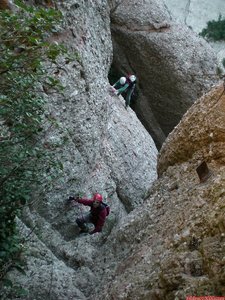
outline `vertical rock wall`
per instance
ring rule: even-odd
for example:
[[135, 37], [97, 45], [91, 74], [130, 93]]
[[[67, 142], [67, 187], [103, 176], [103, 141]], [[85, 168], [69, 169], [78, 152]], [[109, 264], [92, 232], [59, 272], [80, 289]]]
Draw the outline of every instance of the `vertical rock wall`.
[[[62, 94], [54, 94], [45, 89], [45, 96], [47, 101], [46, 112], [57, 126], [51, 126], [46, 137], [45, 145], [54, 152], [55, 158], [62, 163], [63, 169], [59, 177], [38, 198], [34, 200], [31, 206], [24, 209], [22, 220], [26, 225], [21, 224], [21, 231], [24, 236], [29, 236], [26, 246], [31, 250], [26, 259], [26, 266], [27, 276], [12, 274], [16, 280], [27, 288], [28, 296], [23, 299], [68, 299], [72, 297], [83, 299], [91, 294], [96, 285], [101, 281], [101, 272], [97, 275], [93, 272], [94, 259], [100, 252], [101, 245], [105, 243], [110, 232], [118, 226], [132, 209], [142, 203], [147, 191], [157, 178], [156, 165], [158, 152], [152, 139], [130, 108], [125, 109], [123, 98], [110, 95], [107, 75], [112, 61], [112, 50], [109, 11], [107, 1], [82, 0], [78, 2], [70, 1], [58, 1], [57, 6], [62, 11], [65, 23], [63, 31], [59, 34], [52, 37], [53, 41], [65, 43], [73, 60], [69, 61], [65, 57], [61, 57], [52, 71], [65, 88]], [[67, 210], [65, 206], [65, 201], [68, 196], [79, 192], [85, 196], [90, 197], [97, 191], [103, 194], [104, 201], [110, 203], [111, 213], [107, 221], [102, 234], [78, 238], [78, 229], [75, 222], [77, 217], [86, 213], [89, 210], [81, 206], [71, 207]]]
[[113, 39], [114, 56], [113, 65], [122, 73], [135, 73], [138, 79], [138, 88], [140, 92], [134, 108], [139, 118], [155, 140], [158, 148], [160, 148], [165, 138], [178, 122], [186, 111], [203, 92], [210, 88], [211, 84], [216, 81], [216, 55], [212, 49], [206, 41], [195, 34], [188, 28], [184, 25], [176, 23], [172, 20], [168, 11], [162, 1], [147, 0], [149, 1], [133, 0], [119, 2], [111, 11], [111, 27]]

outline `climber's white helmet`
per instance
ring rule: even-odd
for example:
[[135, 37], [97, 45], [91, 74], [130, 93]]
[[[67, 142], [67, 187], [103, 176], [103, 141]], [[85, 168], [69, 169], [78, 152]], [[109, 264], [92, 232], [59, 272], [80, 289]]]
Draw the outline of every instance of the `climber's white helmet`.
[[119, 80], [121, 85], [124, 85], [126, 82], [126, 78], [125, 77], [121, 77], [120, 80]]
[[134, 82], [136, 80], [136, 76], [135, 75], [131, 75], [129, 78], [131, 82]]

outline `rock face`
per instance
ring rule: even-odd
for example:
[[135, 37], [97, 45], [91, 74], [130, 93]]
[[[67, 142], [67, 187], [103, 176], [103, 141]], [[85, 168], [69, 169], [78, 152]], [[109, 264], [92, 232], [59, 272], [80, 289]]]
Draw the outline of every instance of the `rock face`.
[[158, 159], [158, 172], [160, 176], [169, 166], [182, 163], [190, 159], [195, 160], [196, 162], [205, 160], [209, 162], [212, 160], [222, 165], [224, 160], [223, 155], [224, 131], [223, 129], [225, 125], [224, 121], [224, 87], [222, 82], [221, 85], [214, 88], [211, 92], [204, 96], [195, 103], [184, 116], [179, 125], [174, 129], [172, 134], [169, 135], [160, 152]]
[[[60, 129], [50, 133], [48, 144], [57, 146], [56, 154], [64, 164], [64, 171], [61, 181], [57, 183], [58, 192], [53, 194], [52, 198], [53, 206], [55, 206], [55, 196], [58, 200], [66, 189], [70, 193], [81, 192], [89, 196], [96, 191], [102, 192], [106, 199], [109, 196], [119, 200], [119, 197], [126, 198], [126, 205], [128, 210], [135, 206], [133, 203], [142, 201], [146, 191], [156, 178], [156, 162], [157, 150], [152, 139], [143, 127], [131, 109], [125, 110], [122, 97], [118, 98], [110, 95], [107, 77], [111, 61], [112, 49], [109, 27], [109, 10], [106, 1], [101, 1], [97, 4], [82, 2], [76, 5], [71, 1], [66, 1], [61, 8], [68, 23], [66, 28], [58, 40], [63, 40], [71, 50], [78, 54], [78, 60], [67, 64], [63, 60], [64, 68], [58, 72], [58, 77], [66, 87], [64, 95], [48, 99], [50, 109], [53, 116], [58, 122]], [[133, 188], [134, 183], [139, 189]], [[150, 171], [145, 173], [146, 168]]]
[[137, 75], [140, 92], [135, 104], [135, 110], [140, 119], [143, 123], [154, 139], [159, 149], [167, 135], [179, 121], [184, 113], [201, 94], [209, 88], [210, 84], [215, 80], [216, 70], [216, 59], [215, 54], [208, 44], [184, 25], [180, 25], [173, 22], [163, 2], [150, 0], [149, 1], [133, 0], [120, 2], [112, 9], [111, 16], [111, 26], [113, 41], [114, 53], [113, 66], [117, 69], [119, 74], [134, 73]]
[[[77, 55], [76, 61], [68, 62], [62, 57], [60, 63], [64, 67], [54, 70], [58, 77], [66, 88], [63, 95], [53, 96], [46, 90], [47, 107], [57, 126], [51, 130], [46, 138], [46, 145], [54, 150], [55, 156], [65, 166], [60, 179], [53, 182], [53, 186], [43, 192], [44, 196], [25, 209], [22, 218], [18, 221], [22, 235], [26, 237], [26, 245], [29, 251], [25, 258], [27, 276], [13, 272], [9, 275], [28, 290], [28, 295], [20, 299], [27, 300], [53, 299], [57, 300], [74, 299], [176, 299], [184, 299], [186, 294], [214, 293], [218, 295], [224, 293], [224, 223], [223, 186], [225, 175], [223, 166], [215, 162], [222, 162], [222, 151], [217, 152], [215, 147], [211, 155], [207, 156], [209, 136], [215, 141], [219, 132], [223, 135], [222, 128], [218, 127], [217, 136], [211, 135], [211, 122], [199, 140], [197, 129], [192, 131], [196, 145], [191, 146], [181, 139], [183, 146], [180, 150], [176, 142], [178, 132], [189, 141], [190, 125], [184, 121], [170, 136], [166, 145], [169, 154], [164, 147], [159, 157], [159, 173], [161, 177], [157, 181], [157, 149], [151, 137], [130, 108], [124, 109], [124, 98], [110, 95], [107, 77], [112, 60], [112, 48], [110, 32], [110, 8], [105, 0], [92, 1], [82, 0], [76, 3], [72, 1], [63, 1], [58, 4], [67, 22], [64, 32], [54, 39], [67, 43], [69, 49]], [[153, 27], [146, 23], [146, 15], [152, 7], [158, 7], [150, 15], [155, 18], [153, 31], [158, 28], [157, 33], [153, 32], [150, 43], [140, 35], [136, 36], [138, 42], [132, 51], [141, 43], [148, 45], [150, 49], [157, 44], [159, 36], [169, 43], [168, 47], [170, 55], [161, 65], [161, 52], [166, 56], [165, 48], [156, 47], [154, 59], [159, 55], [160, 69], [164, 68], [170, 81], [171, 89], [168, 97], [159, 94], [159, 106], [164, 107], [162, 100], [168, 101], [168, 105], [164, 130], [171, 121], [169, 115], [172, 110], [172, 101], [179, 98], [181, 110], [188, 106], [202, 88], [208, 86], [209, 80], [203, 81], [203, 72], [213, 72], [213, 57], [207, 57], [209, 49], [201, 44], [204, 60], [190, 47], [182, 54], [188, 65], [186, 77], [179, 69], [181, 58], [176, 47], [180, 44], [173, 45], [167, 32], [168, 28], [157, 27], [157, 19], [162, 20], [162, 6], [159, 1], [153, 2], [148, 1], [143, 7], [143, 26], [148, 29]], [[90, 197], [96, 191], [102, 193], [105, 201], [110, 204], [111, 212], [102, 233], [80, 237], [74, 220], [88, 211], [82, 206], [66, 207], [63, 202], [69, 195], [80, 192]], [[219, 123], [223, 127], [223, 117], [222, 110], [224, 97], [217, 101], [212, 97], [217, 90], [222, 93], [222, 86], [204, 98], [199, 100], [183, 119], [191, 120], [191, 114], [196, 114], [194, 126], [200, 128], [203, 118], [209, 119], [212, 112], [215, 118], [218, 107]], [[204, 150], [204, 158], [214, 170], [215, 175], [203, 185], [199, 183], [194, 167], [196, 163], [194, 153], [200, 153], [197, 144], [197, 140]], [[199, 48], [199, 39], [184, 29], [193, 46]], [[199, 77], [192, 83], [190, 70], [199, 72]], [[135, 69], [142, 85], [150, 85], [139, 72]], [[156, 70], [155, 74], [160, 88], [160, 73], [165, 80], [162, 70]], [[184, 41], [183, 30], [180, 28], [181, 45]], [[213, 163], [213, 157], [217, 153], [221, 158]], [[141, 58], [145, 64], [148, 58], [146, 45], [146, 55]], [[181, 152], [183, 159], [174, 159]], [[140, 23], [136, 27], [138, 35]], [[156, 96], [156, 91], [148, 87]], [[120, 8], [113, 3], [115, 10]], [[151, 80], [157, 83], [152, 74]]]
[[[210, 2], [203, 0], [199, 1], [199, 0], [188, 1], [184, 0], [164, 0], [165, 3], [171, 13], [172, 17], [180, 22], [180, 23], [185, 24], [193, 30], [194, 32], [199, 33], [205, 28], [207, 27], [207, 22], [214, 20], [218, 20], [220, 13], [224, 18], [223, 13], [225, 9], [225, 2], [222, 0], [216, 0], [210, 3]], [[225, 56], [224, 44], [225, 45], [224, 41], [208, 41], [213, 48], [217, 54], [218, 64], [220, 69], [224, 72], [223, 60]]]
[[[69, 299], [73, 293], [82, 299], [91, 291], [85, 287], [95, 276], [91, 270], [96, 250], [106, 237], [102, 236], [103, 240], [99, 237], [100, 242], [95, 243], [95, 237], [91, 247], [89, 235], [83, 239], [76, 239], [79, 230], [75, 224], [75, 220], [77, 216], [84, 214], [87, 210], [80, 206], [67, 210], [64, 204], [68, 196], [79, 193], [90, 198], [97, 191], [103, 194], [104, 201], [109, 203], [111, 207], [111, 213], [105, 228], [105, 234], [109, 234], [113, 227], [118, 225], [128, 213], [142, 202], [147, 192], [157, 177], [156, 165], [158, 152], [152, 138], [131, 109], [125, 109], [124, 101], [122, 97], [111, 96], [109, 89], [108, 74], [112, 59], [112, 48], [110, 30], [109, 8], [106, 1], [83, 1], [77, 3], [73, 1], [59, 2], [58, 6], [62, 11], [66, 24], [63, 32], [52, 37], [53, 41], [66, 43], [71, 55], [77, 58], [70, 62], [62, 57], [52, 71], [65, 87], [63, 94], [53, 95], [45, 88], [45, 95], [47, 102], [46, 111], [57, 126], [51, 126], [46, 135], [45, 146], [50, 149], [54, 150], [55, 158], [61, 161], [64, 167], [59, 179], [54, 181], [52, 187], [42, 191], [43, 195], [36, 198], [32, 206], [24, 210], [23, 221], [29, 228], [35, 228], [31, 244], [31, 248], [42, 249], [48, 252], [47, 258], [52, 254], [52, 274], [48, 268], [48, 264], [43, 257], [32, 250], [27, 260], [28, 276], [34, 272], [33, 283], [32, 276], [27, 281], [26, 277], [16, 275], [18, 281], [25, 285], [29, 291], [27, 299], [49, 299], [49, 287], [54, 299]], [[78, 276], [78, 281], [67, 281], [66, 275], [68, 268], [72, 268], [70, 274]], [[21, 232], [26, 237], [26, 227], [22, 227]], [[57, 259], [65, 261], [55, 266]], [[93, 282], [97, 284], [100, 278], [96, 277]], [[80, 272], [74, 271], [81, 268]], [[65, 285], [65, 289], [60, 288]]]
[[[223, 149], [224, 145], [225, 99], [224, 86], [222, 84], [217, 86], [209, 93], [205, 95], [196, 102], [186, 114], [175, 130], [170, 134], [159, 155], [159, 165], [160, 179], [155, 182], [145, 203], [131, 213], [117, 231], [112, 232], [110, 238], [103, 248], [103, 253], [107, 253], [109, 264], [105, 267], [111, 270], [110, 275], [104, 274], [104, 291], [100, 291], [92, 299], [98, 299], [98, 297], [105, 299], [186, 299], [187, 295], [199, 296], [206, 295], [225, 295], [224, 249], [225, 242], [224, 203], [224, 186], [225, 174]], [[200, 183], [195, 167], [203, 160], [207, 161], [212, 174], [205, 182]], [[106, 257], [102, 256], [96, 260], [102, 262]]]
[[220, 14], [222, 13], [223, 18], [223, 12], [225, 8], [225, 4], [223, 0], [216, 0], [210, 3], [206, 0], [199, 0], [201, 1], [195, 0], [190, 1], [180, 0], [164, 0], [166, 5], [171, 12], [172, 16], [177, 19], [180, 23], [184, 23], [198, 33], [202, 31], [202, 29], [206, 27], [208, 21], [214, 20], [218, 20]]

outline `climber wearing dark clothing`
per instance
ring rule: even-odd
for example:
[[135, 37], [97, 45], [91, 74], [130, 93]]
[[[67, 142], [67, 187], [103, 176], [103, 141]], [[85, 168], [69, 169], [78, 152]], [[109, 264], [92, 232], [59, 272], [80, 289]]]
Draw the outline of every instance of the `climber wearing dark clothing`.
[[88, 214], [87, 214], [76, 219], [76, 222], [80, 228], [80, 233], [88, 232], [88, 227], [84, 224], [86, 223], [90, 223], [94, 224], [95, 228], [89, 234], [93, 234], [97, 232], [101, 232], [105, 222], [106, 217], [108, 214], [106, 207], [102, 202], [103, 198], [101, 194], [95, 194], [93, 198], [92, 199], [80, 198], [76, 199], [76, 202], [80, 203], [86, 206], [90, 206], [91, 208]]
[[126, 92], [125, 105], [126, 109], [130, 104], [131, 97], [134, 91], [136, 83], [136, 76], [134, 75], [130, 75], [127, 77], [121, 77], [113, 86], [114, 90], [114, 94], [119, 95], [124, 92]]

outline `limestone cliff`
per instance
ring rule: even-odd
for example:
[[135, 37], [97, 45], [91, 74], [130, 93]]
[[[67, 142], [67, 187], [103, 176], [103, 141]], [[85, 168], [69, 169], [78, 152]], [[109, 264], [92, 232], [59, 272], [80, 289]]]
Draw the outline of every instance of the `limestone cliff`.
[[215, 53], [207, 43], [187, 27], [173, 21], [163, 2], [158, 0], [147, 1], [137, 0], [131, 1], [117, 1], [117, 6], [112, 9], [111, 16], [111, 24], [114, 50], [113, 65], [117, 70], [124, 73], [128, 72], [137, 74], [139, 86], [139, 94], [134, 106], [137, 114], [142, 122], [154, 139], [158, 147], [160, 147], [168, 134], [179, 121], [184, 113], [201, 94], [209, 89], [211, 83], [215, 80], [216, 70], [216, 60]]
[[[223, 96], [217, 106], [214, 96], [218, 88], [206, 97], [197, 101], [168, 139], [159, 156], [159, 177], [157, 181], [157, 150], [152, 138], [131, 108], [124, 109], [124, 98], [110, 95], [109, 90], [108, 74], [113, 58], [110, 17], [118, 21], [125, 5], [130, 12], [123, 26], [138, 29], [132, 38], [136, 47], [130, 47], [133, 52], [131, 68], [140, 80], [139, 91], [149, 100], [154, 93], [154, 105], [162, 119], [170, 120], [166, 133], [181, 119], [182, 114], [213, 81], [208, 73], [213, 74], [215, 67], [213, 53], [208, 46], [185, 28], [170, 24], [163, 32], [155, 29], [156, 23], [164, 18], [168, 21], [166, 8], [158, 1], [128, 1], [82, 0], [78, 2], [70, 0], [56, 2], [62, 12], [66, 23], [63, 33], [53, 39], [65, 42], [72, 52], [78, 53], [77, 59], [70, 63], [61, 57], [61, 68], [55, 70], [55, 74], [65, 87], [64, 94], [53, 96], [46, 91], [47, 108], [58, 125], [47, 137], [48, 147], [55, 147], [55, 157], [61, 160], [64, 169], [60, 179], [54, 183], [50, 191], [43, 191], [44, 196], [25, 209], [23, 216], [18, 222], [21, 233], [27, 237], [26, 276], [13, 272], [10, 276], [27, 288], [29, 294], [22, 299], [52, 299], [56, 300], [75, 299], [176, 299], [182, 299], [186, 294], [199, 293], [204, 289], [209, 293], [224, 293], [222, 286], [224, 280], [223, 263], [223, 223], [222, 184], [224, 176], [222, 165], [212, 164], [216, 175], [203, 185], [199, 183], [194, 167], [199, 149], [203, 149], [204, 156], [197, 157], [212, 162], [216, 151], [207, 156], [208, 143], [218, 136], [210, 135], [210, 126], [202, 131], [201, 139], [197, 138], [198, 130], [191, 131], [189, 127], [192, 113], [198, 115], [194, 120], [194, 126], [200, 127], [205, 116], [210, 117], [212, 102], [216, 113], [223, 105]], [[80, 191], [89, 197], [97, 190], [111, 206], [111, 213], [101, 234], [79, 237], [74, 218], [86, 212], [79, 205], [67, 210], [63, 202], [70, 195]], [[153, 60], [158, 58], [162, 65], [149, 71], [146, 67], [146, 80], [143, 71], [144, 65], [148, 65], [148, 58]], [[155, 50], [137, 60], [143, 49], [140, 42], [144, 43], [146, 53], [156, 45]], [[142, 17], [148, 32], [140, 33], [139, 22]], [[161, 90], [160, 78], [171, 80]], [[190, 131], [193, 135], [194, 147], [188, 145]], [[162, 126], [156, 121], [154, 131], [162, 131]], [[179, 28], [176, 34], [169, 35], [172, 26]], [[178, 111], [174, 120], [173, 100]], [[186, 67], [180, 69], [182, 59], [187, 62]], [[153, 78], [151, 89], [147, 78]], [[198, 73], [197, 79], [191, 75], [193, 71]], [[220, 124], [223, 125], [223, 116], [220, 112]], [[148, 16], [152, 22], [146, 25]], [[181, 153], [182, 159], [174, 159]], [[155, 22], [154, 31], [149, 29]], [[185, 44], [184, 36], [190, 41]], [[149, 111], [148, 107], [143, 106], [143, 110]], [[176, 144], [181, 141], [182, 149]], [[187, 51], [180, 50], [187, 45]], [[163, 43], [157, 43], [162, 37]], [[130, 14], [135, 6], [135, 13]], [[182, 37], [179, 45], [178, 36]], [[165, 106], [167, 110], [159, 110]], [[187, 76], [183, 74], [184, 68]]]
[[[100, 293], [101, 297], [105, 299], [185, 299], [189, 295], [197, 296], [210, 295], [225, 296], [224, 284], [225, 276], [224, 270], [225, 230], [224, 186], [225, 174], [223, 149], [224, 145], [225, 99], [224, 86], [222, 82], [197, 101], [185, 115], [179, 124], [169, 136], [160, 153], [158, 165], [160, 176], [152, 188], [142, 208], [134, 210], [120, 227], [119, 231], [114, 231], [110, 239], [103, 249], [103, 254], [109, 249], [113, 249], [108, 256], [110, 268], [113, 272], [106, 279], [107, 289]], [[207, 180], [200, 182], [196, 169], [203, 160], [207, 162], [211, 176]], [[113, 278], [113, 283], [107, 284], [110, 278]], [[101, 261], [102, 257], [97, 260]], [[93, 299], [97, 299], [97, 295]]]

